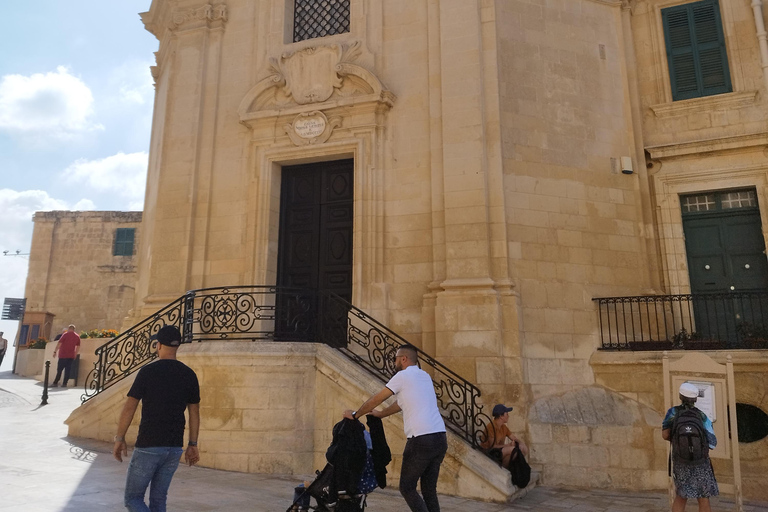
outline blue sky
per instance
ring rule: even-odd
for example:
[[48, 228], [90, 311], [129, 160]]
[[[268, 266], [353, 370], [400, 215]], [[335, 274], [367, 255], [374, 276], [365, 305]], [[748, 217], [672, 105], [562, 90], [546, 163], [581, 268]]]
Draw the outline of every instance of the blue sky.
[[[149, 67], [153, 64], [158, 42], [142, 25], [138, 13], [148, 9], [152, 0], [35, 0], [9, 3], [3, 6], [7, 22], [0, 34], [0, 46], [3, 56], [0, 60], [0, 250], [29, 252], [33, 225], [30, 217], [34, 211], [61, 209], [92, 210], [142, 210], [154, 93]], [[5, 257], [0, 254], [0, 301], [6, 297], [23, 297], [28, 261], [26, 257]], [[0, 321], [0, 329], [8, 340], [15, 335], [17, 322]], [[9, 368], [13, 357], [6, 357], [1, 369]]]

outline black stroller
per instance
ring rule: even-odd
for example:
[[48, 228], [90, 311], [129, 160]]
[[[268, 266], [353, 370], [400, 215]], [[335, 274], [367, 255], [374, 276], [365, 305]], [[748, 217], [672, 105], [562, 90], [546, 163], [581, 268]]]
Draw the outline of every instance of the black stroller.
[[[300, 486], [295, 489], [293, 502], [285, 512], [313, 510], [317, 512], [359, 512], [366, 508], [367, 495], [377, 487], [386, 488], [386, 466], [391, 460], [391, 454], [384, 435], [383, 426], [379, 418], [368, 416], [367, 420], [371, 433], [366, 432], [364, 426], [357, 420], [344, 419], [333, 427], [333, 440], [326, 453], [328, 463], [322, 471], [317, 471], [315, 480], [307, 487]], [[317, 506], [310, 506], [310, 498], [314, 498]]]

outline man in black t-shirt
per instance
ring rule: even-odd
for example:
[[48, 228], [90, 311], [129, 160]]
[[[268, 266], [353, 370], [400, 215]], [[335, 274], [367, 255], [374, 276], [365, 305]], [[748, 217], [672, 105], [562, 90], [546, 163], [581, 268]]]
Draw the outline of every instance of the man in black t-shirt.
[[[125, 437], [140, 400], [143, 404], [138, 436], [128, 469], [124, 501], [128, 510], [134, 512], [142, 511], [165, 512], [168, 489], [183, 452], [190, 467], [199, 461], [199, 452], [197, 446], [200, 419], [199, 414], [200, 397], [198, 380], [194, 371], [176, 359], [176, 354], [181, 341], [181, 334], [175, 326], [163, 326], [152, 339], [158, 341], [158, 360], [147, 365], [139, 371], [131, 388], [120, 418], [113, 451], [114, 457], [122, 463], [122, 456], [127, 456]], [[185, 409], [189, 412], [189, 440], [186, 452], [182, 449], [185, 426]], [[151, 483], [148, 509], [144, 501], [146, 490]]]

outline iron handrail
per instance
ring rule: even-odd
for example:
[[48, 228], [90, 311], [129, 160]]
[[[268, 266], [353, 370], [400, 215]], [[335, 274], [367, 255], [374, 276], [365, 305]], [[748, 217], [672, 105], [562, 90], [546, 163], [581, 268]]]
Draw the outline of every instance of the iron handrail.
[[127, 377], [140, 367], [157, 357], [156, 351], [152, 350], [153, 343], [149, 338], [158, 332], [164, 325], [174, 325], [181, 329], [182, 325], [184, 301], [184, 296], [176, 299], [149, 317], [139, 322], [122, 333], [95, 349], [96, 360], [86, 379], [84, 393], [81, 397], [81, 402], [85, 402], [94, 396], [104, 391]]
[[661, 295], [647, 295], [593, 298], [598, 307], [598, 325], [602, 350], [723, 349], [743, 349], [768, 348], [768, 292], [757, 291], [720, 293]]
[[[86, 381], [85, 392], [80, 399], [84, 402], [123, 380], [156, 357], [151, 336], [165, 325], [175, 325], [182, 333], [182, 342], [225, 340], [255, 341], [262, 340], [321, 342], [339, 350], [381, 381], [386, 382], [395, 374], [394, 355], [398, 348], [408, 342], [383, 324], [337, 295], [326, 291], [314, 291], [293, 287], [255, 286], [220, 287], [191, 290], [95, 350], [97, 359]], [[432, 377], [439, 406], [445, 418], [447, 428], [478, 448], [484, 439], [485, 426], [490, 420], [480, 402], [481, 392], [476, 386], [426, 353], [417, 349], [424, 368]]]
[[[363, 311], [337, 295], [327, 292], [321, 292], [324, 303], [320, 334], [322, 342], [337, 348], [371, 374], [385, 383], [396, 373], [394, 357], [399, 347], [410, 343], [399, 335]], [[480, 402], [481, 392], [479, 388], [420, 349], [416, 348], [420, 361], [432, 378], [439, 407], [446, 421], [446, 427], [478, 449], [484, 440], [486, 424], [492, 420], [483, 411], [483, 406]], [[344, 341], [340, 346], [336, 341], [340, 339]], [[340, 337], [341, 332], [346, 332], [346, 336]]]

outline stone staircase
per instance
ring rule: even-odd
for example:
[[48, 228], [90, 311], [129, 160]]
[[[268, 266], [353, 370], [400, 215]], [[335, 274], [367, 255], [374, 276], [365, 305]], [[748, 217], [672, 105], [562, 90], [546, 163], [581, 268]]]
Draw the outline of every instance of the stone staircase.
[[[232, 471], [278, 474], [311, 474], [325, 464], [324, 454], [331, 440], [332, 426], [341, 419], [341, 411], [359, 405], [372, 394], [381, 390], [384, 383], [339, 350], [317, 343], [208, 341], [183, 345], [178, 357], [197, 372], [201, 386], [201, 421], [200, 444], [202, 466]], [[518, 490], [511, 484], [509, 474], [460, 436], [449, 432], [449, 450], [442, 467], [438, 490], [445, 494], [504, 503], [524, 496], [538, 483], [538, 474], [533, 474], [529, 488]], [[75, 410], [66, 421], [71, 436], [111, 441], [124, 399], [134, 377], [130, 376], [104, 391]], [[405, 443], [401, 414], [385, 419], [385, 428], [394, 457], [387, 476], [392, 487], [398, 482], [402, 451]], [[129, 441], [136, 437], [138, 417], [126, 435]]]

